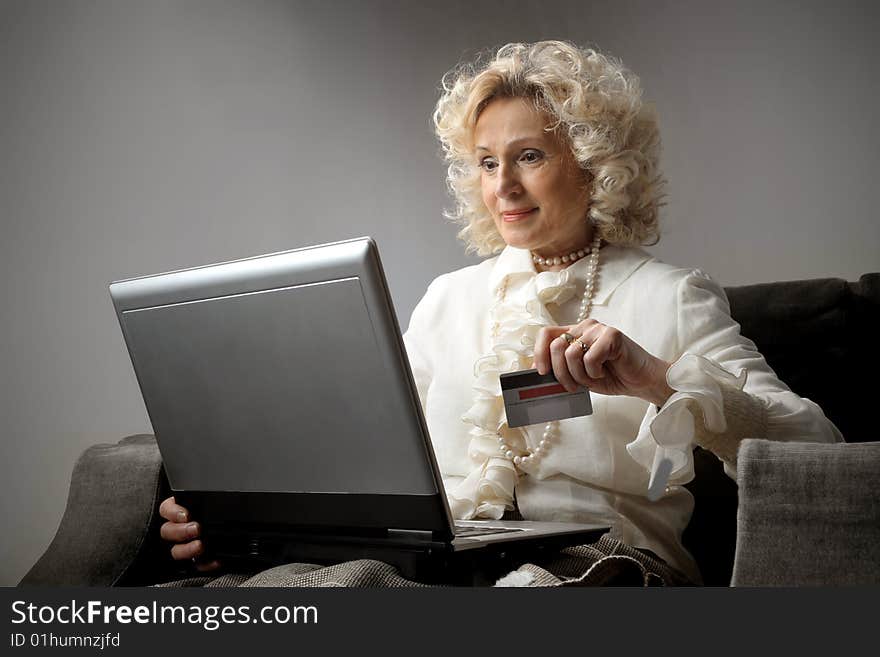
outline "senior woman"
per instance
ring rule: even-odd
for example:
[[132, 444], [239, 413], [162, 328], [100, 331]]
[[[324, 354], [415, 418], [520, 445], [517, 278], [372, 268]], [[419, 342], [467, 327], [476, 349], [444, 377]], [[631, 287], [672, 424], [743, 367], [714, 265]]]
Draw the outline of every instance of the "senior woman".
[[[794, 394], [779, 380], [730, 315], [723, 289], [700, 270], [663, 264], [638, 246], [656, 242], [664, 181], [657, 168], [660, 141], [656, 116], [642, 100], [639, 79], [613, 58], [560, 41], [505, 45], [486, 65], [462, 67], [447, 75], [433, 120], [448, 163], [448, 181], [457, 203], [451, 215], [462, 227], [459, 236], [473, 253], [492, 258], [435, 279], [414, 311], [404, 340], [453, 514], [458, 519], [520, 517], [531, 520], [606, 521], [612, 528], [604, 545], [625, 545], [663, 560], [681, 580], [700, 581], [699, 569], [680, 541], [694, 503], [684, 484], [693, 478], [693, 444], [712, 450], [733, 473], [739, 441], [746, 437], [836, 442], [843, 438], [817, 405]], [[519, 429], [507, 426], [498, 375], [535, 366], [543, 374], [551, 371], [566, 389], [590, 388], [593, 414]], [[171, 549], [176, 558], [189, 558], [202, 553], [197, 524], [180, 523], [188, 514], [170, 498], [162, 504], [163, 538], [180, 543]], [[198, 565], [203, 571], [216, 567], [216, 562]]]

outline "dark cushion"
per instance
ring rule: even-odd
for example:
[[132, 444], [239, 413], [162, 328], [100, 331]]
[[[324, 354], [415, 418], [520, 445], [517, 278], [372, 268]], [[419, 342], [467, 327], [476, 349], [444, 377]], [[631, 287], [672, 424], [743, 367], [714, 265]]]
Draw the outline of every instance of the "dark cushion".
[[858, 442], [877, 439], [868, 418], [876, 404], [873, 386], [867, 385], [876, 375], [880, 361], [880, 273], [864, 274], [856, 284], [839, 279], [823, 279], [774, 283], [727, 288], [732, 316], [740, 323], [743, 335], [753, 340], [777, 375], [796, 393], [817, 403], [842, 432], [847, 442]]

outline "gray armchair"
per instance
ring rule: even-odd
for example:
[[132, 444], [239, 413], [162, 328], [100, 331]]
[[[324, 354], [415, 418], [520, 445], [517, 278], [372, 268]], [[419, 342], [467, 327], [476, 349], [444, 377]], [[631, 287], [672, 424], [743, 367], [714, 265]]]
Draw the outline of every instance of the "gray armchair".
[[[867, 274], [854, 284], [835, 278], [727, 288], [733, 314], [779, 375], [797, 393], [818, 402], [850, 442], [844, 444], [824, 445], [746, 440], [740, 449], [736, 483], [726, 476], [715, 456], [698, 449], [695, 455], [696, 479], [688, 485], [696, 500], [694, 515], [684, 535], [685, 544], [697, 560], [707, 585], [835, 585], [880, 584], [880, 442], [865, 442], [875, 435], [869, 419], [875, 405], [874, 388], [867, 385], [868, 375], [880, 371], [880, 353], [875, 342], [880, 330], [880, 274]], [[67, 506], [54, 540], [19, 584], [25, 586], [56, 585], [122, 586], [151, 584], [180, 577], [183, 573], [159, 538], [158, 502], [169, 493], [153, 436], [128, 436], [116, 445], [95, 445], [84, 452], [74, 468]]]

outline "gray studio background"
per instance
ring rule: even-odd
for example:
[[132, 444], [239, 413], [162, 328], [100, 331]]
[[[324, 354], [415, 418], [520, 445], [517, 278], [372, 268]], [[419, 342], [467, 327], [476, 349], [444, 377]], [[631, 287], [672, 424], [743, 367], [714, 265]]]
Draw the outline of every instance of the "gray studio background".
[[72, 465], [86, 446], [151, 430], [106, 289], [110, 280], [367, 234], [378, 239], [402, 325], [430, 280], [440, 273], [471, 263], [440, 213], [448, 204], [442, 163], [428, 123], [441, 75], [464, 56], [505, 41], [562, 38], [596, 43], [637, 71], [661, 115], [669, 190], [664, 239], [652, 251], [668, 261], [702, 267], [725, 284], [833, 276], [851, 279], [880, 268], [880, 225], [875, 213], [880, 63], [874, 44], [878, 11], [859, 4], [784, 2], [481, 2], [450, 0], [423, 4], [379, 2], [0, 2], [0, 371], [2, 514], [1, 584], [14, 585], [51, 541], [64, 508]]

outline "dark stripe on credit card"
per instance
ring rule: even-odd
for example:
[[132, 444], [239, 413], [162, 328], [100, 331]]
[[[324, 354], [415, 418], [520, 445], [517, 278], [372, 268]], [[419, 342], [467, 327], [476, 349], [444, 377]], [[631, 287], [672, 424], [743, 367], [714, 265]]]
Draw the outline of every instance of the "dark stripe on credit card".
[[501, 390], [507, 390], [535, 386], [542, 384], [554, 384], [558, 382], [552, 372], [544, 375], [540, 375], [535, 368], [528, 370], [501, 374], [500, 377]]

